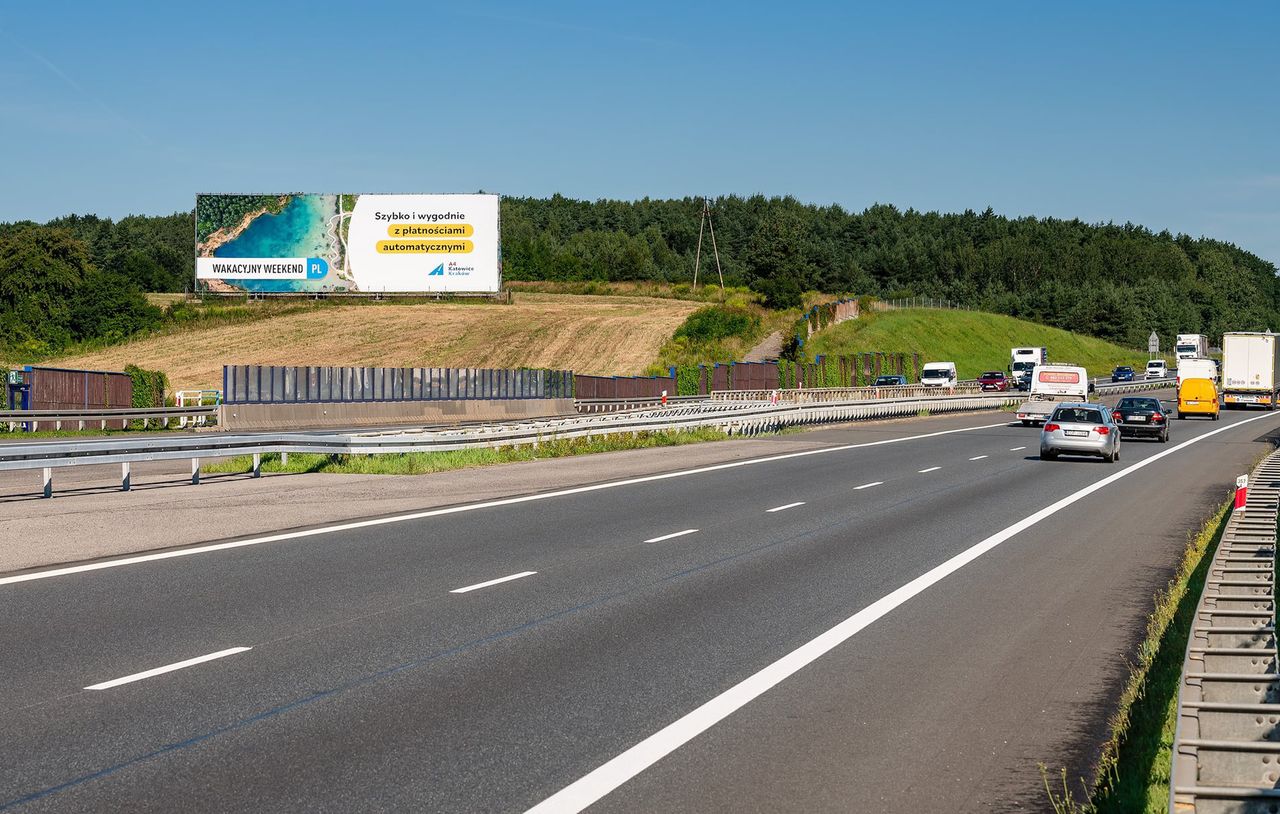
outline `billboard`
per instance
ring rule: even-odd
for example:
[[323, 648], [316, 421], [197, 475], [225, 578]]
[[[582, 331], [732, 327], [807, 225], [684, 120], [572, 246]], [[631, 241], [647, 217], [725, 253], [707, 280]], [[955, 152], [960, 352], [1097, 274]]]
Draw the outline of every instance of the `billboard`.
[[216, 292], [356, 292], [383, 293], [496, 292], [501, 288], [499, 196], [488, 194], [305, 194], [261, 195], [201, 194], [196, 199], [196, 287]]

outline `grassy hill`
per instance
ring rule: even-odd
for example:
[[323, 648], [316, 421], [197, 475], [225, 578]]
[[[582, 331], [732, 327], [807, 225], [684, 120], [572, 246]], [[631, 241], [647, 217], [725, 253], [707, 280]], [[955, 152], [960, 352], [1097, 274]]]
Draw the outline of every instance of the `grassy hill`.
[[986, 370], [1006, 370], [1010, 362], [1010, 348], [1022, 346], [1042, 346], [1047, 348], [1050, 362], [1066, 362], [1084, 365], [1092, 376], [1107, 374], [1115, 365], [1128, 364], [1140, 369], [1149, 357], [1144, 350], [1127, 348], [1098, 339], [1002, 315], [981, 312], [926, 309], [903, 309], [893, 311], [864, 313], [863, 317], [830, 328], [814, 336], [803, 348], [811, 358], [817, 354], [840, 355], [871, 351], [922, 353], [925, 361], [954, 361], [961, 378], [973, 378]]
[[223, 364], [416, 366], [502, 368], [527, 366], [571, 369], [588, 374], [642, 374], [680, 324], [701, 303], [671, 299], [519, 293], [511, 305], [471, 303], [295, 306], [259, 319], [172, 331], [100, 350], [48, 360], [45, 364], [74, 368], [119, 370], [129, 363], [166, 372], [172, 389], [221, 388]]

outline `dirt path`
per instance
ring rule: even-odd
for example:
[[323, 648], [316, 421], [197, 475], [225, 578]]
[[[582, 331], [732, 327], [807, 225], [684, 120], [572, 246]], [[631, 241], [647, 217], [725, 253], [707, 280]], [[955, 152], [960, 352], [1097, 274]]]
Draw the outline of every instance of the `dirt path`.
[[781, 331], [773, 331], [746, 354], [743, 361], [750, 362], [758, 362], [779, 359], [783, 346], [783, 339]]

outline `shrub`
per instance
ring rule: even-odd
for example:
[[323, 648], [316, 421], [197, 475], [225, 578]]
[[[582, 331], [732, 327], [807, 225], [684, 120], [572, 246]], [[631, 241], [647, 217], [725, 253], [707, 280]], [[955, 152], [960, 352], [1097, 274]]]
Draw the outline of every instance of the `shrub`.
[[760, 327], [760, 318], [745, 309], [719, 306], [711, 306], [694, 311], [674, 333], [675, 338], [685, 337], [694, 342], [710, 342], [737, 336], [747, 336]]

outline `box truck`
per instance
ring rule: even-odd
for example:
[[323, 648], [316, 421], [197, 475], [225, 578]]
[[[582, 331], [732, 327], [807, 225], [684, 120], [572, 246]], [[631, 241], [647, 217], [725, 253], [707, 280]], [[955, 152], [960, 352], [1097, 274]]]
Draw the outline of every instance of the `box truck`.
[[1280, 364], [1280, 344], [1275, 333], [1235, 332], [1223, 334], [1223, 361], [1221, 371], [1221, 386], [1223, 406], [1260, 405], [1275, 410], [1277, 394], [1277, 368]]
[[1011, 348], [1010, 376], [1017, 388], [1023, 390], [1027, 389], [1030, 383], [1030, 375], [1035, 366], [1047, 363], [1047, 349], [1042, 347]]
[[1175, 343], [1175, 349], [1176, 359], [1180, 360], [1188, 358], [1208, 358], [1208, 339], [1205, 335], [1178, 334]]
[[1084, 402], [1088, 400], [1088, 378], [1085, 368], [1073, 365], [1053, 364], [1037, 366], [1033, 371], [1028, 400], [1018, 408], [1017, 417], [1024, 425], [1043, 424], [1059, 402]]

